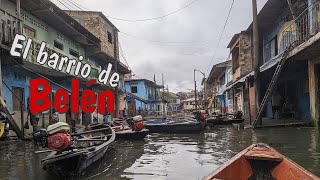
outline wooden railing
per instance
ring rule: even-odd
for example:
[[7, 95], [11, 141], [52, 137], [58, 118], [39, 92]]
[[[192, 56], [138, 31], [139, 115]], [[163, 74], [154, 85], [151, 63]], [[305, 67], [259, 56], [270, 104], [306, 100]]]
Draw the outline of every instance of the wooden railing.
[[1, 45], [10, 46], [10, 45], [13, 41], [16, 34], [19, 33], [19, 27], [18, 29], [19, 20], [15, 17], [11, 15], [4, 11], [0, 10], [0, 43]]

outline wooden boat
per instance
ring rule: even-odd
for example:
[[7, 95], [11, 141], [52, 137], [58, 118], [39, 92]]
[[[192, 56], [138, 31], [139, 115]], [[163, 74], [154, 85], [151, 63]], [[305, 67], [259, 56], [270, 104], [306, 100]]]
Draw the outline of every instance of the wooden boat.
[[238, 123], [239, 124], [243, 122], [245, 120], [241, 118], [239, 119], [229, 118], [225, 118], [223, 119], [219, 122], [219, 124], [224, 125]]
[[[112, 145], [115, 140], [116, 135], [114, 130], [109, 127], [105, 127], [107, 128], [93, 130], [86, 132], [71, 134], [72, 138], [73, 136], [74, 147], [73, 149], [66, 151], [59, 152], [55, 151], [51, 152], [48, 156], [41, 161], [42, 165], [43, 165], [44, 169], [51, 171], [57, 174], [62, 176], [77, 175], [81, 174], [86, 168], [104, 156], [110, 145]], [[88, 138], [83, 138], [83, 134], [88, 134], [90, 133], [93, 136]]]
[[320, 179], [297, 164], [288, 158], [278, 152], [274, 149], [265, 144], [253, 144], [235, 156], [217, 170], [207, 177], [206, 176], [205, 180], [216, 180], [220, 179], [227, 180], [233, 180], [237, 179], [242, 180], [253, 180], [257, 179], [270, 180], [301, 180], [318, 180]]
[[205, 123], [194, 120], [183, 120], [179, 119], [181, 120], [151, 120], [145, 121], [145, 128], [147, 128], [150, 132], [161, 133], [194, 133], [203, 131], [205, 128]]
[[208, 123], [214, 125], [221, 124], [224, 118], [221, 116], [213, 116], [206, 119], [207, 124]]
[[[117, 140], [121, 139], [126, 140], [139, 140], [143, 139], [149, 134], [149, 130], [147, 129], [143, 129], [140, 131], [136, 131], [132, 130], [129, 126], [122, 123], [117, 122], [116, 125], [117, 126], [112, 127], [116, 134], [116, 138]], [[96, 123], [96, 124], [89, 125], [91, 126], [91, 129], [103, 128], [108, 125], [104, 124], [100, 124]]]

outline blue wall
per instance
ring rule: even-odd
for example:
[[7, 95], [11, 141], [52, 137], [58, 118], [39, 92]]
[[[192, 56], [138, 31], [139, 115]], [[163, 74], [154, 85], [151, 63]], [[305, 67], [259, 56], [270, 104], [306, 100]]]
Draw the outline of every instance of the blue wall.
[[[6, 66], [2, 66], [2, 76], [4, 82], [8, 85], [11, 90], [15, 87], [23, 88], [24, 90], [24, 97], [23, 102], [24, 100], [25, 105], [27, 105], [27, 99], [29, 98], [30, 94], [30, 89], [29, 82], [26, 82], [32, 79], [38, 78], [42, 78], [41, 77], [37, 75], [19, 67]], [[2, 90], [3, 92], [3, 96], [7, 103], [7, 105], [9, 109], [13, 109], [13, 95], [11, 91], [4, 85], [3, 86]], [[64, 82], [60, 82], [56, 83], [59, 84], [70, 91], [71, 91], [71, 82], [72, 78], [67, 78]], [[62, 88], [58, 86], [51, 83], [51, 86], [53, 91], [58, 91], [56, 90], [60, 89]], [[87, 87], [84, 84], [80, 85], [79, 91], [83, 91], [83, 89]], [[22, 107], [25, 109], [26, 111], [26, 107]]]
[[[264, 59], [264, 63], [268, 62], [271, 58], [272, 60], [271, 53], [271, 46], [270, 41], [276, 37], [278, 35], [281, 28], [284, 24], [285, 22], [283, 21], [281, 21], [277, 23], [275, 27], [273, 27], [274, 30], [269, 33], [265, 34], [263, 34], [263, 43]], [[282, 52], [281, 48], [278, 48], [278, 53], [281, 53]], [[279, 44], [278, 42], [277, 45]], [[280, 49], [280, 52], [279, 51]]]

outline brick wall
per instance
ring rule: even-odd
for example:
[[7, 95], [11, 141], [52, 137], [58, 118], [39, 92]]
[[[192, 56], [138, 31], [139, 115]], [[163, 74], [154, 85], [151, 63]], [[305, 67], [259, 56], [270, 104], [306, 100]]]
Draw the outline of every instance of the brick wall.
[[251, 34], [243, 32], [240, 34], [239, 42], [240, 40], [239, 57], [240, 73], [240, 77], [242, 77], [250, 73], [253, 69], [252, 49], [252, 47]]
[[[99, 50], [113, 58], [117, 60], [119, 60], [119, 56], [118, 35], [118, 30], [109, 22], [98, 12], [94, 12], [74, 11], [66, 11], [68, 15], [72, 17], [77, 21], [89, 31], [101, 40], [101, 46]], [[111, 33], [112, 39], [112, 43], [108, 41], [108, 32]]]

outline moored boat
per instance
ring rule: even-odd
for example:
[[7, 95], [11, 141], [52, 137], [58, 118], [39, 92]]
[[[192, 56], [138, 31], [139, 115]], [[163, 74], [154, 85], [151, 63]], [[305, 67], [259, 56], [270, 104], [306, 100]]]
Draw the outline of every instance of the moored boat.
[[206, 119], [207, 124], [208, 123], [214, 125], [221, 124], [224, 118], [221, 116], [213, 116]]
[[35, 141], [41, 143], [43, 147], [47, 147], [51, 149], [51, 153], [45, 158], [40, 161], [43, 166], [43, 168], [61, 176], [69, 176], [78, 175], [82, 173], [85, 169], [104, 156], [106, 152], [115, 140], [116, 135], [114, 130], [108, 126], [98, 129], [93, 130], [89, 130], [77, 133], [72, 134], [68, 134], [68, 129], [67, 124], [58, 124], [53, 128], [49, 129], [50, 125], [47, 131], [43, 131], [35, 135], [37, 140], [39, 141]]
[[[129, 127], [130, 126], [122, 125], [118, 125], [111, 128], [115, 131], [116, 137], [117, 140], [121, 139], [126, 140], [139, 140], [143, 139], [149, 134], [149, 130], [147, 129], [143, 129], [139, 131], [136, 131]], [[102, 128], [108, 125], [104, 124], [93, 124], [95, 125], [91, 125], [91, 129], [92, 129]]]
[[181, 120], [183, 119], [175, 120], [168, 120], [164, 119], [162, 120], [151, 120], [145, 121], [145, 126], [150, 132], [159, 133], [194, 133], [203, 131], [205, 128], [205, 123], [194, 120]]
[[[141, 116], [136, 116], [136, 117], [125, 119], [127, 120], [117, 121], [113, 121], [114, 126], [111, 128], [115, 131], [116, 135], [116, 139], [131, 140], [139, 140], [143, 139], [148, 135], [149, 131], [148, 129], [144, 128], [144, 124]], [[105, 123], [101, 124], [96, 123], [90, 125], [91, 129], [104, 128], [105, 126], [109, 126]]]
[[272, 180], [276, 179], [279, 180], [288, 180], [286, 179], [295, 180], [301, 179], [306, 180], [318, 180], [320, 179], [291, 160], [278, 152], [276, 150], [265, 144], [259, 143], [261, 144], [254, 144], [250, 146], [235, 156], [207, 177], [206, 176], [205, 180], [214, 180], [218, 179], [229, 180], [233, 180], [237, 179], [244, 180], [253, 180], [257, 179]]

